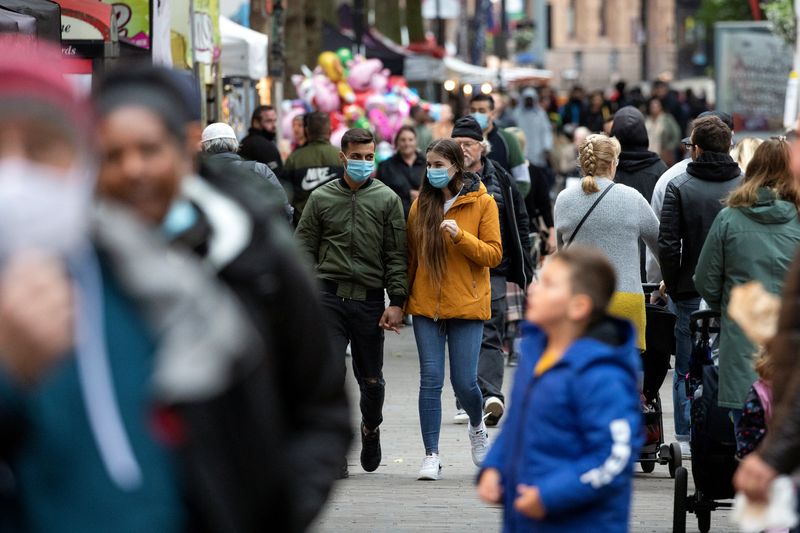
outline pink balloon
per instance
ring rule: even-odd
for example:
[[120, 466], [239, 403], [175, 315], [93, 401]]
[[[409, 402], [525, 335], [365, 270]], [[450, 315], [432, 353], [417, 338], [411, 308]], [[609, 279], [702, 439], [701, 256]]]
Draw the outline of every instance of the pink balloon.
[[330, 140], [331, 144], [339, 149], [341, 146], [341, 140], [344, 135], [348, 130], [348, 129], [345, 125], [341, 125], [341, 126], [332, 132]]
[[320, 111], [328, 113], [339, 109], [341, 102], [336, 85], [331, 82], [329, 78], [322, 74], [317, 74], [313, 76], [313, 88], [314, 92], [313, 101], [317, 109]]
[[[378, 59], [366, 59], [359, 57], [350, 64], [350, 69], [348, 77], [348, 83], [355, 92], [370, 90], [373, 78], [377, 75], [382, 74], [383, 68], [383, 63]], [[388, 83], [388, 78], [386, 74], [383, 74], [384, 81], [375, 82], [383, 86], [383, 90], [379, 92], [384, 92]]]

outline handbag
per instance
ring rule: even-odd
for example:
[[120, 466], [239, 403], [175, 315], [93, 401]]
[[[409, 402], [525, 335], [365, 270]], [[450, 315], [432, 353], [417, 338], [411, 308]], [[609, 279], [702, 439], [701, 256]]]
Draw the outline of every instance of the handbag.
[[572, 234], [564, 246], [565, 249], [570, 246], [575, 238], [578, 232], [587, 219], [607, 193], [616, 185], [612, 182], [599, 196], [591, 206], [581, 220], [580, 220]]

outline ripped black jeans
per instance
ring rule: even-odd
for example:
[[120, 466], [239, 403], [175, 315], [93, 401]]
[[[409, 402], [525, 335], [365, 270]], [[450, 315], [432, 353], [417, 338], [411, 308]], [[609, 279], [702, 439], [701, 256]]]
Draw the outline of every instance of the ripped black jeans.
[[326, 291], [322, 291], [322, 301], [325, 312], [325, 322], [334, 347], [334, 353], [340, 354], [344, 363], [347, 344], [351, 345], [353, 373], [360, 387], [360, 408], [364, 424], [370, 430], [377, 428], [383, 420], [382, 415], [385, 393], [385, 384], [382, 373], [384, 345], [384, 331], [378, 326], [385, 309], [384, 300], [373, 300], [361, 301], [341, 298]]

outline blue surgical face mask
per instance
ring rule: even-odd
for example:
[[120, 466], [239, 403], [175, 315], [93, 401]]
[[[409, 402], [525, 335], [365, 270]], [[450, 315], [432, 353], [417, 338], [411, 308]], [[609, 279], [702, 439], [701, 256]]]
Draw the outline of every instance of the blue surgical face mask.
[[161, 225], [162, 232], [168, 239], [172, 239], [182, 234], [194, 225], [197, 220], [198, 216], [197, 212], [194, 207], [188, 200], [182, 199], [175, 199]]
[[449, 173], [449, 169], [453, 166], [445, 168], [427, 168], [427, 178], [429, 183], [434, 187], [441, 189], [445, 188], [451, 180]]
[[374, 162], [365, 160], [354, 160], [348, 159], [346, 170], [348, 175], [354, 182], [359, 183], [366, 181], [370, 177], [374, 170]]
[[489, 118], [488, 114], [480, 113], [472, 113], [472, 117], [477, 121], [481, 129], [482, 130], [486, 130], [489, 122]]

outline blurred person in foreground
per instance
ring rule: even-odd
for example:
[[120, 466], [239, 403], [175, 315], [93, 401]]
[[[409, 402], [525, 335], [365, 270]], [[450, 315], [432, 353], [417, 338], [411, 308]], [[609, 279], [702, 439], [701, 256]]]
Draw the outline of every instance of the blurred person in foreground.
[[615, 533], [627, 532], [633, 484], [633, 465], [642, 439], [638, 389], [639, 355], [636, 345], [637, 335], [629, 322], [608, 317], [606, 309], [615, 291], [615, 271], [602, 252], [578, 246], [560, 252], [546, 263], [539, 281], [531, 285], [523, 334], [522, 352], [507, 420], [484, 462], [479, 476], [478, 494], [485, 503], [504, 505], [504, 531], [547, 532], [601, 531]]
[[[158, 235], [118, 205], [92, 201], [96, 167], [90, 110], [63, 77], [61, 50], [33, 41], [2, 37], [0, 46], [6, 53], [0, 59], [0, 407], [0, 531], [56, 533], [224, 531], [221, 522], [203, 520], [206, 503], [194, 489], [213, 468], [212, 439], [253, 430], [259, 424], [243, 422], [246, 411], [220, 416], [225, 397], [235, 398], [247, 389], [247, 380], [258, 372], [252, 353], [262, 345], [256, 331], [238, 301], [190, 255], [169, 249]], [[235, 488], [242, 477], [231, 476], [209, 475], [215, 483]], [[237, 530], [255, 531], [254, 523]], [[151, 139], [146, 146], [158, 152]], [[239, 507], [228, 509], [235, 517]]]
[[238, 154], [239, 144], [235, 132], [229, 124], [219, 122], [211, 124], [204, 129], [201, 136], [201, 147], [209, 162], [217, 162], [221, 165], [232, 165], [242, 170], [242, 174], [250, 178], [253, 185], [262, 191], [266, 197], [274, 198], [276, 202], [282, 205], [288, 219], [291, 223], [294, 209], [290, 206], [286, 193], [275, 174], [265, 164], [255, 161], [246, 161]]
[[[191, 96], [177, 84], [172, 71], [148, 66], [130, 66], [107, 75], [97, 86], [96, 105], [101, 162], [98, 187], [99, 196], [127, 205], [176, 249], [190, 250], [234, 293], [256, 329], [262, 345], [246, 353], [251, 366], [242, 368], [241, 384], [214, 399], [208, 409], [190, 412], [184, 423], [197, 425], [182, 444], [183, 458], [195, 467], [183, 496], [196, 504], [191, 512], [198, 531], [263, 531], [266, 527], [284, 531], [304, 531], [325, 502], [351, 438], [341, 366], [333, 356], [327, 331], [319, 325], [321, 307], [310, 273], [304, 269], [280, 209], [247, 179], [238, 175], [236, 166], [204, 161], [196, 168], [196, 142], [186, 134], [199, 129], [199, 104], [190, 107]], [[224, 367], [218, 371], [224, 377], [236, 369]]]

